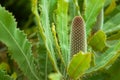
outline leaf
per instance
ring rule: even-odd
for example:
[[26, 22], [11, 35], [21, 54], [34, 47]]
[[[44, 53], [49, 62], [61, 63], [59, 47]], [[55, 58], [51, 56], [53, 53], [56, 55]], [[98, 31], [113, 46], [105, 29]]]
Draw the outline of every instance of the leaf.
[[80, 10], [78, 2], [78, 0], [73, 0], [74, 2], [74, 3], [76, 10], [76, 15], [80, 15]]
[[[106, 79], [112, 80], [116, 80], [120, 79], [120, 67], [119, 69], [120, 65], [119, 59], [120, 59], [119, 57], [115, 62], [107, 71], [108, 74], [109, 72], [110, 76], [110, 77]], [[114, 74], [113, 75], [113, 73], [114, 73]]]
[[52, 23], [52, 32], [54, 37], [54, 41], [56, 46], [56, 49], [58, 54], [58, 58], [60, 58], [64, 66], [65, 64], [60, 50], [60, 45], [59, 47], [57, 36], [54, 23]]
[[70, 59], [69, 46], [68, 28], [67, 24], [68, 18], [68, 14], [67, 16], [68, 8], [68, 4], [67, 0], [58, 0], [57, 9], [56, 15], [57, 19], [56, 28], [57, 33], [59, 42], [60, 44], [62, 54], [63, 60], [64, 58], [64, 62], [67, 66]]
[[90, 67], [91, 57], [91, 53], [87, 53], [79, 52], [79, 53], [74, 55], [68, 67], [68, 74], [70, 77], [71, 78], [76, 80], [77, 79], [83, 74], [84, 74], [85, 71]]
[[31, 80], [39, 80], [38, 76], [36, 75], [38, 74], [35, 69], [34, 60], [33, 54], [31, 52], [31, 45], [27, 39], [25, 34], [23, 32], [16, 28], [17, 25], [16, 24], [14, 17], [8, 12], [3, 8], [0, 5], [0, 37], [1, 35], [0, 40], [1, 41], [7, 45], [11, 53], [12, 53], [11, 56], [16, 61], [20, 68], [27, 77]]
[[93, 50], [97, 51], [101, 51], [105, 48], [106, 44], [106, 37], [105, 33], [101, 30], [98, 31], [98, 32], [94, 34], [94, 36], [90, 39], [89, 44], [92, 48]]
[[0, 70], [0, 80], [13, 80], [10, 76], [5, 73], [4, 71]]
[[[68, 26], [71, 26], [72, 21], [75, 16], [79, 14], [77, 13], [79, 13], [81, 12], [77, 10], [80, 8], [76, 9], [76, 8], [80, 6], [76, 5], [75, 6], [75, 1], [73, 0], [69, 0], [68, 13], [69, 13], [68, 16], [69, 14], [68, 23], [69, 21]], [[76, 0], [76, 4], [79, 4], [77, 2]], [[70, 27], [67, 28], [70, 30]]]
[[105, 11], [105, 15], [107, 15], [113, 11], [116, 7], [116, 3], [115, 0], [112, 0], [111, 4], [109, 6]]
[[10, 67], [7, 63], [3, 62], [1, 62], [0, 65], [0, 70], [4, 70], [10, 72]]
[[91, 34], [92, 35], [98, 31], [102, 29], [103, 25], [103, 19], [104, 21], [103, 17], [104, 18], [103, 8], [102, 8], [97, 17], [97, 19], [92, 29]]
[[52, 74], [48, 74], [50, 75], [48, 76], [50, 80], [61, 80], [61, 74], [57, 73], [50, 73]]
[[120, 31], [119, 31], [115, 34], [110, 34], [112, 35], [108, 37], [107, 40], [116, 40], [120, 39]]
[[55, 54], [54, 47], [53, 48], [54, 45], [53, 38], [50, 26], [49, 15], [49, 7], [48, 9], [49, 5], [49, 4], [47, 0], [42, 0], [40, 1], [41, 5], [41, 13], [40, 18], [41, 16], [41, 21], [42, 25], [40, 26], [42, 26], [44, 30], [45, 40], [44, 41], [46, 46], [45, 46], [47, 50], [48, 54], [48, 55], [52, 61], [52, 63], [56, 71], [58, 71], [58, 67], [57, 66]]
[[86, 30], [88, 36], [88, 34], [89, 34], [92, 28], [94, 23], [95, 23], [97, 15], [99, 14], [99, 12], [102, 8], [104, 4], [104, 1], [106, 0], [85, 0], [86, 7], [85, 14], [86, 28], [87, 32]]
[[84, 0], [77, 0], [80, 8], [81, 15], [85, 14], [84, 13], [84, 8], [85, 10], [84, 4]]
[[116, 6], [114, 10], [110, 13], [108, 14], [110, 15], [106, 15], [104, 18], [104, 23], [105, 23], [109, 20], [111, 19], [111, 15], [113, 17], [114, 16], [120, 12], [120, 5], [119, 5], [117, 6]]
[[54, 43], [53, 45], [53, 39], [52, 34], [49, 23], [49, 17], [48, 10], [49, 12], [48, 8], [48, 4], [47, 6], [45, 5], [49, 3], [45, 0], [42, 0], [38, 2], [42, 4], [40, 5], [41, 9], [41, 12], [40, 10], [41, 14], [39, 17], [39, 14], [37, 6], [38, 1], [36, 0], [32, 0], [32, 10], [35, 15], [37, 24], [38, 24], [39, 34], [41, 38], [41, 41], [43, 41], [43, 43], [45, 46], [48, 54], [47, 54], [49, 57], [55, 69], [55, 70], [59, 72], [58, 69], [56, 61], [55, 54], [53, 47]]
[[11, 77], [15, 80], [17, 79], [17, 75], [15, 71], [14, 73], [12, 73]]
[[[41, 37], [42, 36], [38, 35], [39, 40], [39, 44], [38, 51], [37, 50], [38, 55], [37, 57], [39, 57], [37, 59], [39, 60], [35, 61], [39, 63], [37, 65], [41, 67], [38, 67], [38, 71], [40, 74], [40, 78], [41, 80], [45, 80], [48, 79], [48, 74], [50, 74], [53, 70], [54, 72], [53, 64], [52, 66], [51, 61], [49, 57], [48, 56], [46, 48], [44, 42]], [[41, 66], [41, 64], [42, 64], [42, 65]], [[48, 68], [48, 66], [49, 66], [49, 67]]]
[[49, 9], [50, 7], [49, 12], [49, 18], [50, 16], [49, 20], [50, 18], [50, 23], [53, 23], [54, 19], [54, 15], [57, 5], [57, 0], [49, 0]]
[[[74, 17], [74, 16], [78, 15], [79, 10], [78, 12], [77, 10], [79, 9], [75, 9], [79, 6], [77, 5], [75, 5], [78, 4], [76, 0], [69, 0], [69, 8], [68, 6], [69, 10], [68, 9], [69, 13], [69, 16], [71, 21]], [[74, 3], [76, 2], [76, 4]]]
[[117, 59], [120, 54], [120, 41], [117, 43], [113, 46], [112, 46], [101, 55], [102, 56], [95, 57], [95, 63], [96, 65], [95, 66], [90, 68], [90, 69], [85, 72], [88, 73], [89, 73], [100, 70], [100, 69], [104, 68], [109, 65], [113, 64], [113, 62]]
[[120, 30], [120, 21], [119, 23], [120, 19], [120, 13], [117, 13], [117, 14], [109, 19], [104, 25], [103, 29], [107, 34], [117, 30]]
[[105, 7], [106, 7], [110, 4], [112, 0], [105, 0], [104, 8]]

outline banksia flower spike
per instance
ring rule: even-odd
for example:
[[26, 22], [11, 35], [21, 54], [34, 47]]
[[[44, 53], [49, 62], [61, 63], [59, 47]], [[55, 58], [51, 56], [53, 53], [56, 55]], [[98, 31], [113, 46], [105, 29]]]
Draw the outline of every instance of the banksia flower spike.
[[86, 40], [86, 33], [85, 24], [83, 18], [80, 16], [76, 16], [73, 20], [72, 25], [71, 38], [71, 54], [73, 55], [79, 52], [80, 51], [86, 52], [87, 47]]

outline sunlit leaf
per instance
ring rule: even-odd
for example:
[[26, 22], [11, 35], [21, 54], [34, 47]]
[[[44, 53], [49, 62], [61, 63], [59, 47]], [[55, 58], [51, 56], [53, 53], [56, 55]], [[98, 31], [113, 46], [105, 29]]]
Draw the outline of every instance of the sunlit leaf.
[[101, 51], [105, 48], [106, 44], [106, 37], [105, 33], [101, 30], [98, 31], [98, 32], [94, 34], [94, 36], [90, 39], [89, 44], [93, 49], [93, 50], [100, 51]]
[[80, 52], [76, 54], [75, 54], [72, 59], [68, 67], [68, 75], [69, 75], [71, 79], [75, 79], [75, 80], [79, 78], [82, 74], [84, 74], [85, 71], [90, 67], [91, 57], [91, 53], [86, 53]]
[[50, 80], [61, 80], [62, 78], [60, 77], [62, 77], [60, 73], [50, 73], [52, 74], [48, 74], [50, 75], [48, 76]]
[[16, 27], [17, 26], [16, 22], [14, 18], [10, 13], [0, 6], [0, 16], [1, 14], [0, 19], [0, 41], [1, 41], [6, 44], [6, 46], [10, 49], [8, 50], [12, 53], [11, 56], [17, 63], [20, 68], [29, 79], [31, 80], [35, 79], [33, 80], [39, 80], [38, 76], [37, 75], [37, 71], [35, 69], [34, 61], [34, 57], [31, 50], [31, 45], [29, 41], [27, 39], [25, 34]]

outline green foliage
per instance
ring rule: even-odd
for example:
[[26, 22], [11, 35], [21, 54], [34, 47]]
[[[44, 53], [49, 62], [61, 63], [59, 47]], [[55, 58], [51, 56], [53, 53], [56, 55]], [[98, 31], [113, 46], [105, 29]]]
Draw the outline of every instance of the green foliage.
[[84, 74], [86, 70], [90, 67], [91, 57], [91, 53], [86, 53], [80, 52], [76, 54], [75, 54], [72, 59], [68, 67], [68, 73], [70, 77], [70, 78], [75, 80], [79, 78], [82, 74]]
[[[1, 41], [7, 45], [9, 49], [12, 54], [11, 55], [12, 58], [15, 59], [22, 71], [24, 71], [25, 75], [27, 75], [30, 77], [28, 78], [32, 80], [34, 79], [39, 80], [38, 75], [37, 77], [37, 73], [35, 69], [34, 60], [33, 54], [31, 52], [31, 45], [27, 39], [26, 38], [25, 34], [23, 32], [16, 28], [17, 25], [15, 20], [13, 16], [3, 8], [0, 5], [0, 16], [1, 14], [0, 19], [0, 41]], [[29, 76], [30, 75], [32, 76]]]
[[92, 28], [94, 23], [95, 23], [96, 19], [97, 16], [99, 12], [102, 8], [104, 4], [104, 0], [85, 0], [85, 5], [86, 3], [85, 7], [86, 5], [85, 16], [86, 26], [87, 36], [89, 34]]
[[[106, 69], [106, 73], [110, 73], [108, 74], [112, 76], [108, 77], [109, 80], [116, 80], [120, 79], [120, 73], [119, 75], [120, 71], [119, 67], [120, 65], [119, 60], [115, 61], [115, 62], [107, 71]], [[113, 73], [114, 73], [114, 74], [113, 75]]]
[[[89, 44], [93, 49], [93, 50], [98, 51], [102, 51], [106, 46], [106, 36], [104, 32], [100, 30], [101, 31], [99, 31], [93, 35], [94, 36], [90, 39]], [[97, 47], [96, 45], [97, 43]]]
[[106, 9], [105, 14], [106, 15], [107, 15], [113, 11], [116, 6], [116, 4], [115, 0], [112, 0], [112, 1], [108, 8]]
[[68, 23], [67, 25], [68, 18], [68, 14], [67, 16], [68, 10], [68, 1], [66, 0], [58, 0], [56, 14], [56, 19], [57, 17], [56, 21], [57, 19], [56, 26], [56, 30], [58, 35], [58, 39], [60, 44], [62, 54], [63, 60], [64, 58], [64, 62], [67, 66], [68, 64], [68, 63], [70, 60], [69, 43], [69, 42], [68, 38], [69, 40], [68, 32], [68, 25], [67, 27]]
[[0, 70], [0, 80], [13, 80], [10, 76], [5, 73], [4, 71]]
[[61, 80], [61, 74], [57, 73], [52, 73], [48, 76], [50, 80]]
[[120, 13], [117, 13], [117, 14], [109, 19], [104, 25], [104, 26], [103, 30], [107, 33], [111, 33], [112, 32], [120, 29], [120, 22], [119, 24]]
[[[23, 12], [22, 18], [26, 20], [18, 19], [15, 14], [15, 16], [19, 25], [17, 26], [16, 20], [14, 19], [13, 15], [4, 8], [0, 6], [0, 41], [5, 44], [8, 48], [10, 59], [7, 54], [7, 59], [1, 59], [1, 46], [0, 44], [0, 80], [12, 80], [12, 76], [16, 78], [14, 72], [17, 73], [17, 78], [21, 80], [74, 80], [78, 79], [87, 80], [99, 80], [99, 79], [103, 80], [105, 79], [114, 80], [120, 79], [119, 75], [115, 76], [116, 75], [112, 73], [120, 74], [119, 65], [116, 61], [120, 60], [116, 58], [118, 58], [120, 54], [120, 43], [119, 39], [120, 31], [120, 22], [119, 24], [120, 18], [120, 4], [118, 0], [31, 0], [31, 8], [26, 6], [24, 10], [32, 9], [32, 10], [28, 16]], [[82, 39], [80, 38], [79, 40], [75, 39], [75, 35], [73, 35], [75, 46], [83, 46], [87, 46], [84, 52], [80, 52], [80, 50], [75, 47], [74, 48], [78, 53], [73, 56], [70, 52], [70, 46], [72, 45], [71, 40], [71, 35], [72, 29], [71, 27], [72, 21], [76, 16], [84, 19], [86, 21], [82, 22], [80, 19], [76, 21], [75, 25], [81, 24], [86, 30], [82, 28], [80, 30], [80, 26], [74, 27], [79, 31], [76, 33], [76, 31], [72, 31], [76, 34], [79, 32], [77, 37], [81, 37], [80, 36], [84, 30], [84, 36], [88, 35]], [[20, 8], [17, 8], [21, 5], [26, 5], [30, 6], [27, 2], [27, 0], [22, 0], [17, 3], [15, 9], [18, 9], [16, 14], [18, 14]], [[17, 1], [14, 0], [9, 0], [8, 3], [4, 2], [6, 9], [12, 9], [7, 5], [11, 5]], [[24, 32], [20, 30], [20, 29], [24, 29], [27, 34], [29, 39], [32, 43], [29, 42]], [[16, 63], [11, 64], [11, 62], [6, 60], [10, 60], [13, 59]], [[28, 20], [25, 18], [29, 16]], [[5, 70], [6, 73], [2, 71], [1, 70]], [[84, 42], [88, 42], [85, 45]], [[4, 60], [6, 64], [3, 64]], [[10, 67], [8, 69], [7, 64]], [[7, 70], [11, 69], [10, 72]], [[81, 44], [77, 44], [77, 42], [80, 43]], [[2, 44], [2, 48], [4, 48], [3, 46]], [[118, 69], [118, 73], [116, 72]], [[13, 13], [14, 15], [14, 10]], [[18, 69], [13, 69], [16, 68]]]
[[98, 30], [102, 29], [103, 25], [103, 20], [104, 16], [103, 11], [104, 13], [103, 9], [104, 8], [102, 8], [97, 17], [97, 19], [92, 29], [91, 35], [92, 34], [93, 34], [97, 32]]
[[40, 3], [44, 5], [41, 6], [42, 10], [43, 13], [41, 13], [41, 17], [43, 19], [41, 24], [41, 19], [40, 20], [39, 14], [37, 10], [38, 9], [37, 6], [37, 0], [35, 0], [31, 3], [33, 3], [33, 5], [32, 9], [34, 14], [35, 14], [38, 26], [39, 30], [39, 34], [41, 37], [42, 41], [43, 41], [49, 56], [52, 61], [52, 63], [54, 66], [57, 72], [58, 70], [56, 62], [55, 53], [53, 47], [54, 43], [53, 45], [53, 38], [49, 23], [49, 18], [48, 15], [49, 17], [47, 10], [48, 10], [48, 6], [47, 9], [45, 3], [47, 4], [47, 1], [46, 0], [42, 0]]
[[7, 63], [3, 62], [0, 64], [0, 70], [4, 70], [9, 72], [10, 71], [9, 66]]
[[95, 59], [95, 66], [90, 68], [86, 73], [88, 73], [96, 71], [100, 69], [102, 69], [107, 66], [113, 63], [117, 58], [120, 54], [119, 49], [120, 51], [120, 42], [118, 43], [113, 46], [112, 46], [108, 49], [100, 56], [96, 56]]

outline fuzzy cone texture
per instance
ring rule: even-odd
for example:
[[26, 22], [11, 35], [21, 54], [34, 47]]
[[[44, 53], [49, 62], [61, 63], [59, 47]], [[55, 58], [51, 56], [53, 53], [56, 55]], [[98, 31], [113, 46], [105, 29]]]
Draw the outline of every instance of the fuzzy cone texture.
[[72, 27], [71, 40], [71, 54], [73, 55], [81, 51], [86, 52], [86, 34], [85, 30], [86, 32], [85, 28], [84, 21], [82, 17], [78, 16], [76, 16], [73, 20]]

